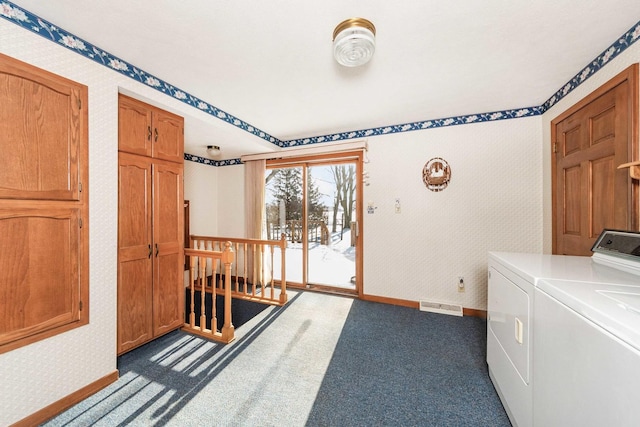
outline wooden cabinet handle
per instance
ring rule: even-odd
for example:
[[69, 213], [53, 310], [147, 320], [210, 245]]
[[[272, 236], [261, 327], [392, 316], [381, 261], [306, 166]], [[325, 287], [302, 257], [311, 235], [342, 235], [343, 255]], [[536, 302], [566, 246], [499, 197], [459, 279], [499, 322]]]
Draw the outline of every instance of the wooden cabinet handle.
[[152, 254], [152, 248], [150, 243], [148, 246], [149, 253], [148, 251], [148, 258], [151, 258]]
[[152, 133], [151, 126], [148, 126], [148, 140], [151, 141]]
[[157, 242], [155, 245], [156, 252], [155, 255], [157, 257], [159, 253], [159, 250]]
[[158, 132], [157, 128], [154, 128], [154, 134], [155, 132], [154, 138], [154, 142], [157, 142], [158, 140]]

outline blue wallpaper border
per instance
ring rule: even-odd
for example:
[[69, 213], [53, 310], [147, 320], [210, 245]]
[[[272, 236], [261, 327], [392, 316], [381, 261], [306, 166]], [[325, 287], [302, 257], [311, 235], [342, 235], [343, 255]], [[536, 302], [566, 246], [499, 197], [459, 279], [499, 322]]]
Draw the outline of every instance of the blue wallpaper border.
[[[373, 128], [283, 141], [193, 95], [186, 92], [125, 61], [58, 27], [9, 1], [0, 1], [0, 16], [24, 28], [65, 47], [95, 62], [111, 69], [215, 117], [282, 148], [297, 147], [320, 143], [341, 141], [360, 138], [451, 126], [535, 116], [543, 114], [639, 39], [640, 39], [640, 20], [592, 61], [540, 106], [530, 107], [429, 120]], [[241, 159], [213, 160], [185, 153], [184, 160], [215, 166], [226, 166], [242, 164]]]
[[61, 28], [8, 1], [0, 1], [0, 16], [22, 27], [71, 50], [99, 64], [107, 67], [125, 76], [174, 98], [182, 102], [276, 145], [282, 146], [283, 142], [271, 135], [248, 123], [177, 87], [158, 78], [152, 74], [140, 69], [110, 53], [105, 51]]

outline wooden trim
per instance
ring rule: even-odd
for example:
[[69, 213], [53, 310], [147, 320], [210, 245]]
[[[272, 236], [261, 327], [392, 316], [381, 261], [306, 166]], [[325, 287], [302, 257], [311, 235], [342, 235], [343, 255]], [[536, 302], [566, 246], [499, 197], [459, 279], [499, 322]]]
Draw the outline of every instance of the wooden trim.
[[293, 157], [285, 159], [274, 159], [266, 161], [266, 169], [297, 167], [305, 165], [316, 165], [327, 164], [331, 165], [349, 163], [357, 161], [363, 157], [362, 150], [357, 150], [353, 151], [350, 151], [334, 153], [313, 155], [297, 157]]
[[12, 427], [27, 427], [41, 424], [59, 414], [118, 380], [119, 376], [118, 370], [116, 370], [57, 401], [47, 406], [19, 421], [12, 425]]
[[318, 156], [328, 154], [337, 154], [341, 152], [346, 152], [358, 150], [367, 150], [368, 146], [367, 139], [353, 142], [345, 142], [334, 144], [318, 144], [314, 146], [309, 146], [301, 148], [290, 148], [272, 152], [257, 154], [241, 156], [241, 161], [243, 162], [255, 160], [273, 160], [299, 157]]
[[419, 309], [419, 301], [414, 301], [399, 299], [372, 295], [362, 294], [359, 298], [365, 301], [367, 301], [395, 305], [412, 308]]
[[318, 284], [309, 284], [305, 285], [300, 283], [292, 282], [287, 281], [287, 288], [294, 289], [300, 291], [320, 292], [321, 293], [339, 295], [349, 297], [358, 297], [356, 289], [345, 288], [334, 286]]
[[483, 319], [487, 319], [487, 311], [485, 310], [473, 309], [467, 308], [463, 308], [463, 315], [465, 316], [474, 317], [478, 317]]

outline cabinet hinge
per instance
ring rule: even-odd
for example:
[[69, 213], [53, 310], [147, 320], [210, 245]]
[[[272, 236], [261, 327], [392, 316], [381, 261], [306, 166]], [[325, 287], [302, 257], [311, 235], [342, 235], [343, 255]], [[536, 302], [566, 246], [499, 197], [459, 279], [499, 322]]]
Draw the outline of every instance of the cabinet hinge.
[[83, 309], [83, 304], [81, 300], [79, 303], [79, 310], [82, 311]]
[[78, 109], [81, 109], [82, 107], [82, 103], [81, 99], [78, 98], [77, 101]]
[[79, 220], [79, 228], [82, 228], [83, 226], [83, 222], [81, 217]]
[[79, 182], [79, 192], [82, 192], [82, 184], [83, 183]]
[[558, 142], [554, 142], [552, 148], [553, 153], [557, 153], [558, 152], [557, 143]]

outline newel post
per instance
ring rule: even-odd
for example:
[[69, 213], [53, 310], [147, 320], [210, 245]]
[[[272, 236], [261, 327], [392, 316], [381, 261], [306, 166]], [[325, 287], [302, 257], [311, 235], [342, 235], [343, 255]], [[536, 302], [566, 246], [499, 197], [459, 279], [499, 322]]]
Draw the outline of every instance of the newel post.
[[224, 266], [224, 300], [225, 304], [224, 317], [224, 324], [221, 330], [222, 339], [226, 342], [231, 342], [234, 338], [234, 327], [232, 323], [231, 312], [232, 301], [231, 292], [231, 265], [234, 261], [235, 255], [231, 247], [233, 245], [228, 241], [224, 243], [224, 248], [221, 259]]

